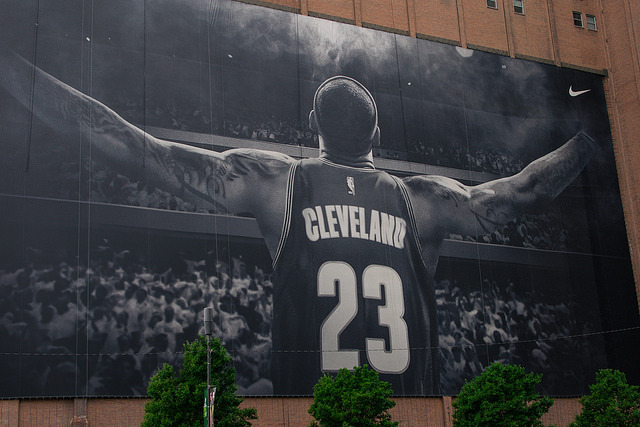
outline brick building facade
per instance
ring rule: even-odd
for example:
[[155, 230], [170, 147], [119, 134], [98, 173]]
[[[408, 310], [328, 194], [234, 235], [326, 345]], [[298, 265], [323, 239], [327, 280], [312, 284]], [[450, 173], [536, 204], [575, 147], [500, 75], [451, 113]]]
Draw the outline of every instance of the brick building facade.
[[[477, 50], [596, 73], [603, 76], [611, 125], [619, 179], [639, 305], [640, 301], [640, 193], [640, 177], [637, 172], [640, 162], [640, 3], [634, 0], [525, 0], [518, 2], [510, 0], [247, 0], [245, 2], [287, 11], [436, 41]], [[0, 425], [138, 425], [142, 419], [145, 399], [29, 399], [0, 401]], [[405, 425], [450, 426], [451, 397], [435, 398], [399, 398], [393, 411], [394, 419]], [[306, 425], [311, 420], [307, 413], [311, 398], [247, 398], [244, 404], [258, 408], [259, 420], [253, 425]], [[580, 408], [576, 398], [559, 399], [544, 420], [546, 424], [567, 425]], [[577, 12], [582, 21], [582, 28], [573, 19]], [[515, 11], [514, 4], [523, 7]]]
[[[144, 405], [148, 399], [135, 398], [123, 399], [110, 399], [93, 398], [89, 399], [45, 399], [11, 400], [0, 401], [0, 424], [11, 427], [26, 426], [111, 426], [116, 427], [141, 425], [144, 415]], [[313, 401], [310, 397], [255, 397], [245, 399], [243, 406], [253, 407], [257, 409], [259, 419], [252, 422], [253, 426], [259, 427], [290, 426], [307, 426], [313, 420], [307, 411]], [[448, 427], [452, 425], [451, 418], [452, 410], [450, 397], [405, 397], [395, 398], [396, 406], [390, 411], [394, 420], [405, 426], [419, 426]], [[556, 398], [554, 404], [548, 413], [543, 416], [543, 424], [561, 426], [569, 424], [581, 408], [577, 398]]]

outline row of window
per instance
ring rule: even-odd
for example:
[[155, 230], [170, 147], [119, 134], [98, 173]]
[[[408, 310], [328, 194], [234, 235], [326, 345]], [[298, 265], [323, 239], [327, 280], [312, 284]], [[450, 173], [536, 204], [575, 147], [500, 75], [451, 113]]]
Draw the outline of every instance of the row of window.
[[[523, 0], [513, 0], [513, 4], [514, 10], [515, 13], [524, 15], [524, 13]], [[498, 8], [497, 1], [498, 0], [486, 0], [487, 7], [491, 8], [496, 9]]]
[[[589, 30], [597, 31], [596, 21], [596, 17], [594, 15], [586, 14], [586, 25]], [[584, 28], [582, 13], [583, 12], [573, 11], [573, 21], [575, 26], [580, 28]], [[524, 15], [524, 11], [523, 0], [513, 0], [514, 13]], [[487, 7], [495, 9], [498, 9], [497, 0], [486, 0]]]
[[[586, 25], [589, 30], [597, 31], [596, 21], [596, 17], [594, 15], [586, 14]], [[573, 21], [575, 26], [580, 28], [584, 28], [582, 13], [577, 11], [573, 11]]]

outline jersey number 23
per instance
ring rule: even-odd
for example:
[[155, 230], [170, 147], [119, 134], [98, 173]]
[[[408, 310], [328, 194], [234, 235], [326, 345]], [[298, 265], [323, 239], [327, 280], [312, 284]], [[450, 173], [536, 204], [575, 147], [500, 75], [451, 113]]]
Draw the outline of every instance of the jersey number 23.
[[[365, 338], [367, 359], [372, 368], [381, 373], [399, 374], [405, 371], [409, 364], [409, 344], [407, 324], [404, 319], [404, 302], [402, 281], [398, 273], [389, 266], [371, 265], [364, 269], [361, 282], [362, 294], [365, 299], [381, 300], [384, 287], [385, 304], [378, 307], [378, 325], [388, 328], [389, 344], [389, 352], [385, 348], [385, 340], [378, 338]], [[320, 333], [323, 371], [336, 371], [342, 368], [352, 369], [359, 364], [358, 350], [339, 349], [339, 336], [356, 316], [358, 312], [358, 279], [354, 270], [348, 263], [337, 261], [324, 262], [318, 271], [318, 297], [338, 297], [338, 303], [322, 323]]]

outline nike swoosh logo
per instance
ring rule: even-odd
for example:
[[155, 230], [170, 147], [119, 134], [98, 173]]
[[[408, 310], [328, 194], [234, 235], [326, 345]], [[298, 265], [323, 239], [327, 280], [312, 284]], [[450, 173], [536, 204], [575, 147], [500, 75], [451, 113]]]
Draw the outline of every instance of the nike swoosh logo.
[[590, 89], [582, 90], [578, 91], [574, 91], [572, 88], [572, 86], [570, 86], [569, 90], [569, 94], [571, 97], [575, 97], [588, 92], [592, 90]]

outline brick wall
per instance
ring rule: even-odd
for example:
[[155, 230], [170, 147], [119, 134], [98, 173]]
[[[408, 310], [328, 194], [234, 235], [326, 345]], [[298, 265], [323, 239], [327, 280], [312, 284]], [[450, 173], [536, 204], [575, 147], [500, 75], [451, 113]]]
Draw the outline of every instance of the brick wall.
[[549, 62], [555, 62], [555, 56], [554, 45], [555, 41], [551, 25], [553, 23], [550, 12], [549, 5], [547, 0], [529, 0], [523, 2], [524, 10], [524, 14], [518, 14], [514, 12], [513, 4], [511, 0], [505, 0], [506, 13], [511, 30], [511, 36], [513, 52], [514, 56], [543, 59]]
[[148, 399], [135, 398], [131, 399], [36, 399], [14, 400], [0, 400], [0, 426], [16, 427], [21, 426], [97, 426], [106, 427], [139, 426], [144, 416], [144, 406]]
[[607, 67], [610, 75], [605, 79], [605, 87], [607, 91], [607, 100], [614, 141], [619, 179], [632, 258], [638, 303], [640, 307], [640, 175], [638, 171], [640, 167], [640, 3], [636, 0], [622, 0], [618, 2], [609, 2], [601, 0], [603, 11], [602, 32], [606, 38]]
[[437, 40], [448, 41], [449, 43], [461, 45], [466, 42], [465, 35], [460, 32], [459, 21], [464, 19], [464, 15], [458, 12], [457, 3], [461, 0], [415, 0], [413, 13], [409, 9], [409, 16], [415, 16], [415, 34], [412, 36], [425, 37]]
[[[0, 401], [0, 425], [12, 427], [23, 426], [112, 426], [116, 427], [139, 426], [144, 416], [144, 406], [148, 399], [133, 398], [131, 399], [48, 399], [4, 400]], [[312, 402], [312, 398], [262, 398], [246, 398], [243, 406], [253, 407], [257, 409], [259, 418], [251, 424], [256, 427], [305, 426], [313, 419], [306, 413]], [[451, 427], [451, 397], [424, 398], [414, 397], [396, 398], [397, 405], [390, 411], [394, 421], [399, 421], [401, 426], [416, 426]], [[580, 404], [576, 398], [557, 398], [550, 411], [542, 418], [545, 425], [567, 426], [580, 410]]]
[[[600, 70], [606, 68], [606, 58], [603, 31], [591, 31], [586, 28], [586, 14], [596, 16], [596, 25], [603, 21], [599, 0], [564, 0], [560, 1], [554, 0], [553, 7], [558, 43], [558, 54], [561, 65], [575, 65], [589, 69]], [[573, 11], [582, 12], [584, 28], [579, 28], [574, 25], [572, 15]]]

